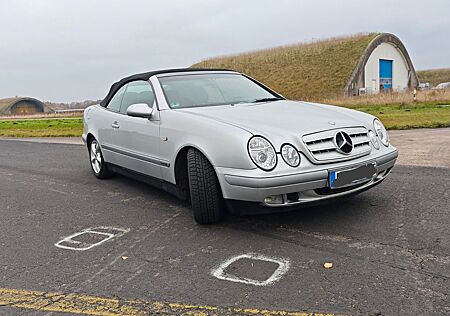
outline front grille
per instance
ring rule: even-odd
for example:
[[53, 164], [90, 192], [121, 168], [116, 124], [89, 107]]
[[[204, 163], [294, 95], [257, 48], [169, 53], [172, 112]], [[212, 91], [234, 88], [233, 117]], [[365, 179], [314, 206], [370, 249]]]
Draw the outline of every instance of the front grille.
[[[362, 127], [353, 127], [351, 128], [346, 128], [336, 129], [305, 135], [302, 138], [308, 150], [311, 157], [318, 163], [324, 163], [332, 161], [337, 161], [348, 160], [368, 154], [371, 150], [370, 140], [366, 128]], [[335, 134], [340, 131], [347, 133], [351, 137], [354, 147], [350, 154], [343, 154], [338, 151], [335, 144], [334, 139]]]

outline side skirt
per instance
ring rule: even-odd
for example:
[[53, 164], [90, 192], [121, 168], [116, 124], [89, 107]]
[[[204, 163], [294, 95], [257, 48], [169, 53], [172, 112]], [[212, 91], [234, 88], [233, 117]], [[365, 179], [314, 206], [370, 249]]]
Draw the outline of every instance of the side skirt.
[[109, 168], [114, 172], [122, 175], [150, 185], [167, 192], [184, 201], [188, 200], [187, 194], [180, 189], [176, 184], [173, 184], [163, 180], [150, 176], [128, 169], [113, 164], [109, 164]]

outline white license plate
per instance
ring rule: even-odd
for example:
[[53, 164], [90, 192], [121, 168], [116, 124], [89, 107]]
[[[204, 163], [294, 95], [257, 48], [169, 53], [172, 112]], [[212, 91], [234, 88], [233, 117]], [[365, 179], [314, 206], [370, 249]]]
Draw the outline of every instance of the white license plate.
[[329, 187], [333, 189], [345, 187], [355, 185], [372, 180], [377, 174], [376, 163], [372, 161], [372, 163], [362, 165], [348, 169], [339, 170], [333, 171], [334, 170], [329, 171], [329, 175], [328, 179]]

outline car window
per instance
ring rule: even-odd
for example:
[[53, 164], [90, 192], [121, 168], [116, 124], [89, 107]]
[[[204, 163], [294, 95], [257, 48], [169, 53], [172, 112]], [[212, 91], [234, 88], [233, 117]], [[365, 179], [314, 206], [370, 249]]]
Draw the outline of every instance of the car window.
[[198, 106], [208, 106], [229, 104], [242, 103], [251, 103], [263, 99], [279, 99], [279, 97], [244, 76], [237, 74], [213, 74], [197, 75], [168, 76], [159, 79], [162, 85], [168, 103], [171, 108], [178, 108]]
[[126, 114], [128, 107], [133, 104], [140, 103], [144, 103], [151, 107], [152, 107], [155, 101], [153, 90], [150, 84], [146, 81], [136, 81], [128, 84], [121, 104], [120, 113]]
[[126, 86], [122, 86], [112, 98], [108, 104], [106, 108], [110, 110], [115, 112], [119, 112], [121, 104], [124, 95], [125, 89], [126, 91]]

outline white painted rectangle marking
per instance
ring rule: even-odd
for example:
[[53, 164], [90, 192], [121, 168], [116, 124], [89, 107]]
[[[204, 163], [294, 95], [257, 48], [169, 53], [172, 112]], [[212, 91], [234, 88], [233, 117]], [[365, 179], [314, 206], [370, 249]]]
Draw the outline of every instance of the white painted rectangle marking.
[[[290, 266], [289, 260], [280, 258], [251, 253], [240, 255], [231, 258], [220, 264], [220, 266], [212, 270], [211, 273], [216, 278], [233, 282], [255, 285], [256, 286], [265, 286], [270, 285], [280, 280], [283, 275], [289, 270]], [[239, 277], [225, 272], [226, 268], [232, 264], [241, 259], [248, 259], [264, 261], [275, 263], [279, 266], [270, 277], [263, 281], [246, 278]]]
[[[99, 226], [100, 227], [87, 228], [80, 232], [78, 232], [66, 237], [54, 244], [57, 248], [72, 250], [81, 251], [85, 251], [100, 245], [109, 240], [120, 237], [130, 231], [130, 229], [119, 228], [115, 227]], [[74, 238], [90, 234], [101, 236], [101, 240], [94, 243], [82, 242]]]

